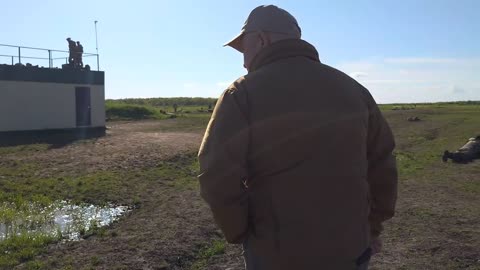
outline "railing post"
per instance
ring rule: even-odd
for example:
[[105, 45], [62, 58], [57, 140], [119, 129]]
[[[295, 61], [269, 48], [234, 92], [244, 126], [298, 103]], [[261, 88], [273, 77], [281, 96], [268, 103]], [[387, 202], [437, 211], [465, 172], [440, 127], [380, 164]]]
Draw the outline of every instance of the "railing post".
[[18, 52], [19, 62], [21, 65], [21, 47], [18, 47]]
[[14, 56], [11, 56], [11, 61], [13, 67], [14, 64]]
[[49, 56], [49, 68], [52, 68], [52, 59], [51, 50], [48, 50]]

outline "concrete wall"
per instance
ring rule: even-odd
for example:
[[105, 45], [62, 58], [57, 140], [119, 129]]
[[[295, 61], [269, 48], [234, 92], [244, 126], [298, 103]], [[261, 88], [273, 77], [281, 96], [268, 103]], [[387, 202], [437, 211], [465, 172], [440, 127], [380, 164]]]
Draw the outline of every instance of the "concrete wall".
[[5, 131], [35, 130], [54, 129], [76, 128], [76, 116], [75, 87], [79, 87], [83, 86], [91, 88], [91, 105], [92, 127], [98, 127], [105, 126], [105, 115], [104, 86], [100, 85], [92, 85], [33, 82], [11, 81], [0, 81], [0, 132]]

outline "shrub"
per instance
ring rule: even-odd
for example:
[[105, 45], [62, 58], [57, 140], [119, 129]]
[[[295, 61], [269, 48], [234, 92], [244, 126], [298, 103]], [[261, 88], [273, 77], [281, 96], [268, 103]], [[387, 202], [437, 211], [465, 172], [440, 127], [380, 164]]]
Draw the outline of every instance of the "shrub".
[[106, 113], [107, 119], [112, 120], [130, 120], [149, 119], [156, 118], [160, 115], [155, 109], [147, 106], [134, 105], [124, 104], [120, 104], [106, 103]]

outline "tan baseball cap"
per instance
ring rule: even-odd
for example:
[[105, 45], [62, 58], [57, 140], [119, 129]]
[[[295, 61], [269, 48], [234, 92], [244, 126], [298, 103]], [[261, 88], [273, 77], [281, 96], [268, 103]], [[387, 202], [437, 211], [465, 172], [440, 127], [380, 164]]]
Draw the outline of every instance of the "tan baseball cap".
[[241, 33], [223, 46], [230, 46], [243, 53], [243, 46], [242, 41], [244, 34], [257, 31], [263, 31], [284, 34], [301, 35], [301, 29], [298, 24], [296, 19], [288, 12], [274, 5], [264, 5], [256, 8], [250, 13], [241, 30]]

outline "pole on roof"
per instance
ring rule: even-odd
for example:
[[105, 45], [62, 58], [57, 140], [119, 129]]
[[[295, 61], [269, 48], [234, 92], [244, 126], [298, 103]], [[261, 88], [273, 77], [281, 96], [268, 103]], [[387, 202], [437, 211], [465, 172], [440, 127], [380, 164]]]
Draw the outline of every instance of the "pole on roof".
[[18, 47], [18, 52], [19, 62], [21, 65], [21, 49], [22, 48]]
[[95, 29], [96, 44], [97, 60], [97, 70], [100, 71], [99, 60], [98, 44], [98, 40], [97, 25], [98, 21], [96, 20], [94, 21]]

